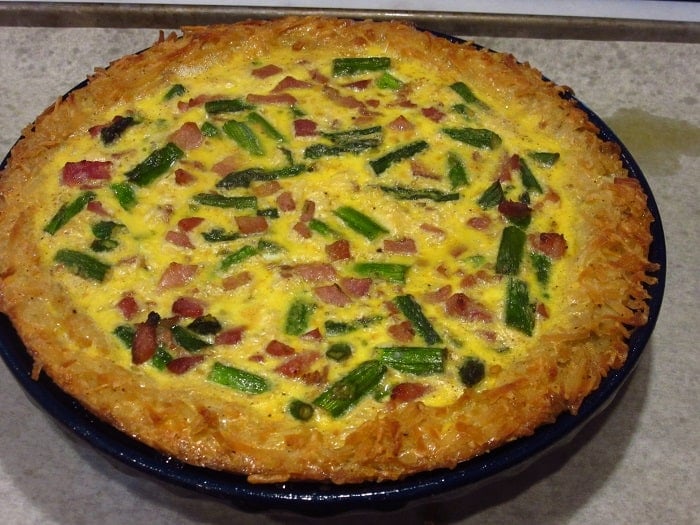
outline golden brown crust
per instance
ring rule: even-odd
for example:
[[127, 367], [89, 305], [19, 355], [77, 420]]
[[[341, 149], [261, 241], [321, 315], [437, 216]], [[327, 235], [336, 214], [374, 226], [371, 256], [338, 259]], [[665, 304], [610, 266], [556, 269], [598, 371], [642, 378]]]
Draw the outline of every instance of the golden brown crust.
[[[317, 18], [291, 18], [270, 22], [247, 22], [232, 26], [186, 27], [181, 38], [167, 37], [146, 52], [122, 58], [91, 76], [88, 87], [59, 100], [26, 129], [0, 179], [0, 277], [0, 308], [10, 316], [31, 354], [50, 377], [102, 418], [157, 449], [194, 464], [246, 474], [253, 483], [313, 478], [341, 483], [402, 478], [413, 473], [456, 464], [519, 437], [531, 434], [538, 426], [551, 421], [564, 410], [576, 411], [584, 398], [610, 370], [625, 362], [629, 330], [646, 323], [648, 273], [654, 269], [647, 260], [652, 217], [640, 186], [630, 182], [616, 149], [596, 138], [596, 130], [583, 112], [559, 94], [567, 89], [542, 81], [539, 72], [509, 56], [452, 44], [399, 23], [356, 22]], [[32, 229], [32, 214], [47, 202], [36, 201], [43, 182], [35, 176], [55, 145], [99, 123], [93, 120], [106, 109], [160, 88], [179, 71], [226, 60], [231, 53], [258, 58], [280, 42], [303, 55], [304, 50], [322, 47], [358, 55], [369, 45], [377, 45], [405, 58], [410, 56], [428, 67], [450, 72], [448, 76], [469, 78], [477, 92], [490, 92], [532, 114], [543, 116], [539, 125], [571, 151], [578, 151], [579, 173], [570, 179], [570, 192], [582, 216], [574, 240], [576, 257], [565, 267], [576, 276], [570, 278], [568, 323], [542, 332], [528, 359], [502, 372], [499, 387], [479, 392], [468, 390], [453, 404], [434, 408], [415, 400], [377, 413], [342, 439], [313, 427], [302, 427], [294, 421], [250, 421], [250, 410], [244, 402], [204, 397], [176, 390], [163, 391], [154, 377], [134, 373], [107, 358], [112, 342], [90, 321], [89, 312], [78, 312], [52, 277], [53, 268], [40, 263], [39, 232]]]

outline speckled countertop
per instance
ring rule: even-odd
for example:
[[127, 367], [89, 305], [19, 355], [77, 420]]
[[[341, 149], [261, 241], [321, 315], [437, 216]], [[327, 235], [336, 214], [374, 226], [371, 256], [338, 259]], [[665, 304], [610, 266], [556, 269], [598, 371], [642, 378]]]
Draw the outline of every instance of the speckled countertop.
[[[635, 373], [608, 409], [585, 427], [567, 447], [549, 453], [522, 472], [444, 503], [427, 502], [390, 514], [338, 516], [323, 523], [373, 522], [487, 524], [700, 524], [700, 414], [697, 403], [700, 398], [700, 320], [698, 309], [700, 250], [700, 179], [697, 168], [700, 152], [700, 44], [479, 37], [478, 41], [496, 50], [507, 51], [536, 66], [555, 82], [573, 87], [579, 98], [601, 116], [622, 139], [643, 169], [657, 201], [665, 227], [668, 256], [666, 298], [655, 331]], [[250, 514], [223, 503], [166, 486], [157, 481], [116, 467], [83, 443], [72, 440], [29, 401], [6, 368], [0, 365], [0, 520], [7, 524], [98, 524], [282, 523], [307, 521], [295, 516], [276, 514]], [[24, 127], [59, 95], [78, 83], [95, 67], [147, 46], [158, 36], [153, 29], [121, 29], [0, 27], [0, 152], [7, 152]]]

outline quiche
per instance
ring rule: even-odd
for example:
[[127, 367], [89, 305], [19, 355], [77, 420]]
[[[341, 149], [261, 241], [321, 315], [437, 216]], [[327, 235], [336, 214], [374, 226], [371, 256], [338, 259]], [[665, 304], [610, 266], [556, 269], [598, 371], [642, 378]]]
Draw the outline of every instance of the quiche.
[[296, 17], [205, 27], [189, 27], [93, 73], [84, 86], [59, 99], [23, 131], [0, 177], [0, 306], [13, 323], [34, 360], [34, 377], [43, 373], [100, 418], [155, 449], [187, 463], [243, 475], [252, 483], [316, 480], [340, 483], [393, 480], [424, 471], [450, 467], [532, 432], [565, 411], [574, 412], [607, 373], [625, 362], [629, 333], [648, 319], [647, 292], [655, 267], [648, 259], [652, 216], [639, 183], [625, 172], [617, 145], [603, 141], [569, 92], [511, 56], [436, 36], [401, 23]]

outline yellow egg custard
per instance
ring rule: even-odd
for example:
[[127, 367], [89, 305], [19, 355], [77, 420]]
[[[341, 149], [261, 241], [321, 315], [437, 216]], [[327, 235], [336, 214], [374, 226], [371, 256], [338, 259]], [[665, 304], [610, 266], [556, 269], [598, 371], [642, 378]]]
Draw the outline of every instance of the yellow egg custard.
[[252, 482], [320, 480], [344, 483], [392, 479], [456, 464], [531, 432], [566, 410], [573, 412], [609, 371], [625, 362], [629, 330], [646, 322], [651, 217], [640, 185], [625, 172], [616, 147], [599, 139], [595, 128], [562, 88], [542, 79], [539, 72], [507, 55], [449, 41], [399, 23], [287, 17], [276, 21], [188, 28], [94, 73], [86, 86], [59, 100], [26, 129], [0, 178], [0, 307], [9, 315], [35, 361], [35, 376], [43, 372], [100, 418], [162, 452], [192, 464], [244, 474]]

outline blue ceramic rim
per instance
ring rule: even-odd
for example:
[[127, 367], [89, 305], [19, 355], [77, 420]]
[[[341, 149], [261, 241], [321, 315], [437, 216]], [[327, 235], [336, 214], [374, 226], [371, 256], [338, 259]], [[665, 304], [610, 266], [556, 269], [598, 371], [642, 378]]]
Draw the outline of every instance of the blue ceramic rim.
[[[303, 482], [258, 485], [248, 483], [245, 477], [181, 463], [150, 448], [95, 417], [73, 398], [62, 391], [43, 373], [37, 381], [31, 379], [32, 360], [7, 317], [0, 314], [0, 355], [11, 372], [33, 401], [71, 432], [103, 453], [130, 467], [172, 484], [229, 501], [233, 504], [257, 510], [274, 509], [316, 514], [325, 514], [365, 508], [392, 509], [422, 498], [446, 494], [484, 481], [532, 459], [583, 426], [590, 419], [605, 408], [636, 367], [640, 357], [651, 336], [660, 312], [665, 285], [666, 252], [663, 228], [658, 208], [648, 183], [631, 154], [609, 127], [592, 111], [572, 95], [565, 95], [579, 106], [598, 128], [600, 138], [619, 145], [623, 163], [631, 175], [639, 181], [648, 199], [648, 206], [655, 220], [651, 228], [653, 239], [648, 259], [661, 267], [655, 274], [657, 282], [649, 287], [649, 318], [647, 324], [635, 330], [630, 337], [628, 358], [620, 369], [612, 371], [584, 401], [576, 415], [564, 413], [552, 424], [540, 427], [533, 435], [516, 440], [489, 453], [462, 463], [452, 470], [443, 469], [414, 475], [403, 480], [349, 485], [337, 485]], [[448, 35], [438, 35], [455, 42], [464, 41]], [[0, 165], [0, 171], [9, 160], [9, 153]], [[87, 82], [83, 82], [70, 91], [82, 88]]]

